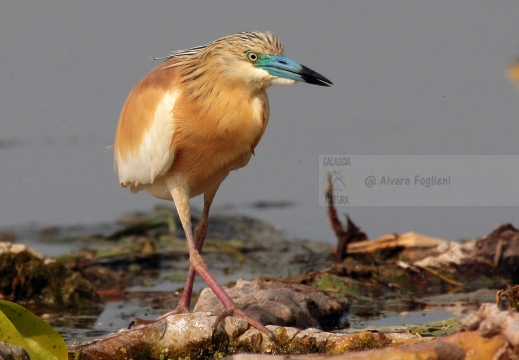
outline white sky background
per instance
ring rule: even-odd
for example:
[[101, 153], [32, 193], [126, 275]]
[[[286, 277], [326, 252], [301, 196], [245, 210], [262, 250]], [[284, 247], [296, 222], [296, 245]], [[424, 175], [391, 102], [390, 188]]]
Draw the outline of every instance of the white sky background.
[[[235, 32], [249, 30], [271, 30], [285, 42], [285, 54], [328, 77], [335, 85], [329, 89], [305, 84], [270, 89], [271, 115], [269, 127], [248, 167], [232, 173], [222, 185], [213, 205], [216, 213], [234, 205], [233, 212], [246, 212], [270, 221], [291, 235], [335, 242], [326, 218], [326, 209], [319, 206], [319, 155], [334, 154], [378, 155], [519, 155], [519, 95], [505, 77], [506, 68], [519, 53], [519, 3], [515, 0], [495, 2], [471, 0], [449, 1], [286, 1], [155, 2], [133, 1], [31, 1], [8, 2], [0, 7], [0, 227], [35, 222], [44, 225], [89, 224], [110, 221], [129, 211], [150, 209], [160, 201], [145, 193], [135, 195], [120, 189], [113, 168], [111, 146], [121, 106], [133, 85], [157, 64], [148, 57], [167, 55], [170, 51], [200, 45]], [[519, 222], [519, 207], [355, 207], [338, 209], [349, 213], [355, 222], [373, 238], [390, 232], [416, 231], [451, 240], [484, 235], [503, 222]], [[257, 211], [243, 205], [260, 200], [295, 201], [295, 207]], [[519, 176], [519, 169], [510, 169], [508, 176]]]

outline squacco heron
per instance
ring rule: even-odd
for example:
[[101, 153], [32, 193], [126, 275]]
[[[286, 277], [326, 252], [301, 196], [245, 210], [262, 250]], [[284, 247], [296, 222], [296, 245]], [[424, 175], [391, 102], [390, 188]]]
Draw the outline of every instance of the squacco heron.
[[[175, 52], [169, 55], [166, 60], [141, 79], [128, 96], [121, 113], [114, 142], [114, 156], [121, 186], [130, 188], [133, 193], [144, 189], [157, 198], [174, 201], [187, 241], [190, 257], [190, 266], [183, 293], [176, 308], [155, 320], [162, 319], [169, 315], [189, 311], [195, 272], [203, 279], [224, 305], [225, 311], [218, 315], [215, 328], [225, 316], [237, 316], [246, 319], [251, 325], [273, 337], [270, 331], [241, 311], [213, 277], [200, 254], [207, 232], [209, 210], [219, 186], [231, 171], [245, 166], [249, 161], [266, 128], [269, 117], [269, 103], [266, 90], [270, 85], [303, 82], [323, 86], [331, 86], [332, 82], [316, 72], [283, 55], [283, 43], [271, 33], [244, 32], [221, 38], [209, 44]], [[204, 194], [204, 206], [202, 216], [194, 231], [192, 229], [189, 198]]]

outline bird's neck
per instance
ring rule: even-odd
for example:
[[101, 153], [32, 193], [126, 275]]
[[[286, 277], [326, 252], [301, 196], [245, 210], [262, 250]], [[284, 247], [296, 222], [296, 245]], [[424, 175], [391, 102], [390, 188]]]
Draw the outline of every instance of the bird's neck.
[[260, 123], [263, 128], [266, 126], [268, 119], [268, 99], [265, 90], [260, 88], [254, 88], [242, 83], [226, 81], [217, 78], [209, 81], [188, 84], [186, 94], [193, 103], [197, 104], [197, 109], [201, 116], [205, 116], [218, 117], [215, 119], [222, 127], [227, 127], [238, 121], [248, 120]]

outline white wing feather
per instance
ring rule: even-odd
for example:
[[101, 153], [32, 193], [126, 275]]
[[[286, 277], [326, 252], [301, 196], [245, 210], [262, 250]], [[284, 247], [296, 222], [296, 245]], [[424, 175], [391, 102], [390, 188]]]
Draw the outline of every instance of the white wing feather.
[[120, 183], [123, 185], [130, 185], [132, 190], [140, 190], [140, 185], [152, 184], [156, 177], [163, 175], [170, 169], [174, 159], [174, 147], [170, 146], [175, 131], [172, 116], [172, 111], [178, 96], [178, 91], [167, 92], [155, 111], [154, 121], [151, 127], [147, 132], [138, 151], [131, 153], [125, 161], [121, 160], [120, 154], [118, 154], [116, 162]]

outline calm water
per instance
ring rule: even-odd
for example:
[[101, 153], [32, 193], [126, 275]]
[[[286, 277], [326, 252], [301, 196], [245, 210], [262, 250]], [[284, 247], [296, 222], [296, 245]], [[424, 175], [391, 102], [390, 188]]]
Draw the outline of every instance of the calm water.
[[[507, 66], [519, 53], [518, 1], [505, 1], [497, 4], [482, 0], [396, 3], [303, 2], [298, 7], [251, 1], [227, 1], [201, 6], [196, 2], [177, 4], [131, 1], [120, 4], [99, 1], [77, 2], [30, 1], [5, 3], [0, 16], [0, 170], [0, 228], [31, 223], [46, 225], [95, 224], [110, 222], [128, 211], [152, 209], [159, 201], [146, 194], [134, 195], [120, 189], [113, 170], [111, 146], [120, 109], [132, 86], [157, 63], [148, 57], [166, 55], [172, 50], [198, 45], [240, 30], [271, 30], [285, 42], [285, 54], [324, 74], [336, 84], [328, 89], [303, 84], [270, 89], [271, 117], [268, 130], [248, 167], [228, 176], [215, 200], [214, 211], [246, 213], [268, 220], [290, 235], [334, 243], [324, 208], [319, 206], [318, 155], [340, 154], [517, 154], [519, 96], [504, 76]], [[503, 222], [518, 222], [518, 207], [428, 207], [426, 203], [421, 207], [343, 207], [372, 239], [386, 233], [412, 231], [453, 240], [484, 235]], [[293, 201], [294, 207], [260, 210], [249, 206], [256, 201]], [[516, 168], [500, 176], [519, 176]]]

